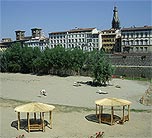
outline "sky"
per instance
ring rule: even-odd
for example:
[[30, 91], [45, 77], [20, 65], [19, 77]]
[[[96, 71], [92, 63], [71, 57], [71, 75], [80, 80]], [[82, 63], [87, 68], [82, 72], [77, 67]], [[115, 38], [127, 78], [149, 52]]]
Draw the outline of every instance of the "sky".
[[152, 26], [152, 0], [0, 0], [0, 40], [3, 38], [12, 38], [12, 40], [15, 40], [15, 30], [25, 30], [25, 36], [31, 36], [31, 28], [41, 28], [47, 38], [49, 36], [48, 33], [53, 32], [60, 31], [64, 31], [72, 29], [76, 27], [80, 28], [84, 28], [95, 27], [100, 30], [110, 29], [113, 16], [113, 10], [114, 6], [117, 6], [120, 23], [121, 27], [141, 26], [147, 25]]

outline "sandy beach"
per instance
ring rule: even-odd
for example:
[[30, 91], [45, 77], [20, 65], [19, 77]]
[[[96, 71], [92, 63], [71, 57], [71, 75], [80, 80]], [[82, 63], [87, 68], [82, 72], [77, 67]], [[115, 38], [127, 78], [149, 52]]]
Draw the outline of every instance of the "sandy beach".
[[[139, 100], [149, 86], [149, 82], [141, 81], [137, 81], [117, 79], [112, 79], [110, 83], [112, 85], [105, 87], [93, 87], [85, 83], [93, 79], [89, 77], [77, 76], [61, 77], [48, 75], [44, 76], [39, 76], [27, 74], [18, 74], [0, 73], [0, 98], [1, 96], [0, 105], [0, 138], [14, 138], [21, 134], [24, 134], [26, 138], [87, 138], [97, 132], [102, 131], [106, 132], [104, 138], [148, 138], [152, 137], [152, 123], [151, 106], [146, 106], [139, 103]], [[53, 129], [46, 127], [46, 132], [36, 132], [28, 133], [24, 130], [17, 130], [13, 127], [11, 125], [13, 121], [17, 120], [17, 115], [14, 111], [14, 108], [19, 105], [23, 104], [22, 101], [25, 102], [36, 101], [55, 105], [56, 107], [53, 113]], [[86, 120], [86, 117], [92, 114], [95, 114], [95, 100], [104, 98], [107, 97], [113, 97], [120, 98], [128, 100], [132, 102], [131, 107], [131, 119], [123, 125], [118, 124], [111, 126], [104, 124], [99, 124], [95, 122]], [[47, 96], [40, 96], [40, 90], [45, 89], [47, 93]], [[109, 94], [102, 94], [96, 93], [99, 89], [108, 93]], [[75, 87], [73, 82], [81, 82], [81, 86]], [[26, 118], [24, 112], [21, 117]], [[121, 88], [115, 88], [118, 84]], [[123, 114], [119, 111], [117, 111], [119, 115]], [[105, 111], [110, 111], [106, 107]], [[46, 113], [46, 119], [48, 118]]]

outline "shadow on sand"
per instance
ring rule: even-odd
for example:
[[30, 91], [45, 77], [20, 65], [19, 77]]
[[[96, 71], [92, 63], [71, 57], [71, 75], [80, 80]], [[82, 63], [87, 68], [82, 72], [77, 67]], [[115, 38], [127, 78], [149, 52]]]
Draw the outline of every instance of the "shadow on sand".
[[[25, 130], [27, 133], [28, 131], [28, 126], [27, 119], [21, 119], [20, 122], [20, 129]], [[12, 120], [11, 127], [13, 127], [17, 129], [18, 129], [18, 120], [14, 120], [13, 122]], [[30, 124], [36, 123], [39, 124], [41, 123], [41, 120], [40, 119], [34, 120], [35, 119], [30, 119]], [[49, 127], [48, 124], [49, 124], [45, 119], [44, 122], [45, 126]], [[32, 132], [41, 131], [39, 130], [35, 130], [33, 131], [29, 131]]]
[[[102, 119], [101, 123], [109, 125], [111, 125], [111, 120], [110, 122], [111, 118], [111, 114], [102, 114], [101, 119], [102, 117]], [[96, 118], [96, 114], [91, 114], [84, 117], [89, 121], [97, 123], [99, 123], [99, 120], [97, 116]], [[114, 121], [116, 122], [121, 119], [119, 116], [115, 115], [114, 116]]]

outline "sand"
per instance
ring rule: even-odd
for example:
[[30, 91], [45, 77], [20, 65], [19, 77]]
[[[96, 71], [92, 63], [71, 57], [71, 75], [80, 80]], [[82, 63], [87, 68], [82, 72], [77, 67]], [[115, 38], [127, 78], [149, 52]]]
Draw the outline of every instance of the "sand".
[[[146, 106], [139, 103], [139, 100], [149, 86], [149, 82], [114, 79], [109, 83], [113, 85], [105, 87], [93, 87], [89, 85], [83, 83], [78, 87], [73, 86], [74, 82], [80, 81], [83, 82], [91, 81], [93, 78], [80, 76], [60, 77], [47, 75], [45, 76], [40, 76], [25, 74], [16, 74], [0, 73], [0, 97], [2, 98], [0, 104], [0, 131], [0, 138], [14, 138], [20, 134], [24, 134], [28, 138], [87, 138], [97, 132], [102, 131], [106, 132], [104, 138], [148, 138], [152, 137], [152, 123], [151, 106]], [[14, 111], [14, 107], [23, 103], [10, 100], [3, 100], [6, 99], [12, 99], [29, 102], [32, 101], [37, 101], [52, 104], [57, 106], [53, 113], [53, 126], [52, 130], [46, 127], [46, 132], [36, 132], [28, 133], [22, 129], [18, 131], [13, 127], [11, 125], [12, 122], [17, 120], [17, 116]], [[136, 111], [131, 111], [131, 119], [123, 125], [115, 124], [117, 125], [110, 126], [106, 124], [99, 124], [92, 121], [88, 121], [85, 117], [95, 113], [95, 105], [94, 101], [106, 97], [111, 97], [122, 98], [128, 100], [132, 102], [131, 109], [134, 109]], [[47, 96], [40, 96], [40, 90], [45, 89], [47, 93]], [[99, 89], [103, 91], [108, 92], [108, 94], [102, 94], [96, 93]], [[117, 111], [117, 113], [121, 116], [123, 112]], [[24, 112], [20, 117], [26, 118]], [[105, 110], [105, 112], [109, 112], [108, 106]], [[117, 84], [122, 88], [115, 88]], [[46, 120], [48, 117], [46, 113]], [[62, 106], [67, 105], [69, 106]]]

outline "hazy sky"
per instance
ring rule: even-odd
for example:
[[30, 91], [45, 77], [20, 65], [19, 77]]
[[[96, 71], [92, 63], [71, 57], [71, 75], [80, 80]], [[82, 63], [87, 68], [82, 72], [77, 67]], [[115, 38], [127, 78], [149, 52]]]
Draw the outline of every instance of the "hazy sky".
[[118, 9], [118, 13], [120, 21], [121, 27], [129, 27], [134, 25], [137, 26], [152, 25], [152, 20], [151, 16], [152, 10], [152, 0], [0, 0], [1, 10], [0, 15], [1, 13], [0, 20], [0, 38], [11, 38], [15, 41], [15, 30], [24, 30], [26, 36], [31, 36], [31, 29], [37, 27], [43, 29], [44, 34], [48, 37], [49, 32], [70, 30], [76, 27], [82, 28], [95, 27], [101, 30], [106, 29], [110, 29], [113, 15], [113, 9], [115, 4]]

